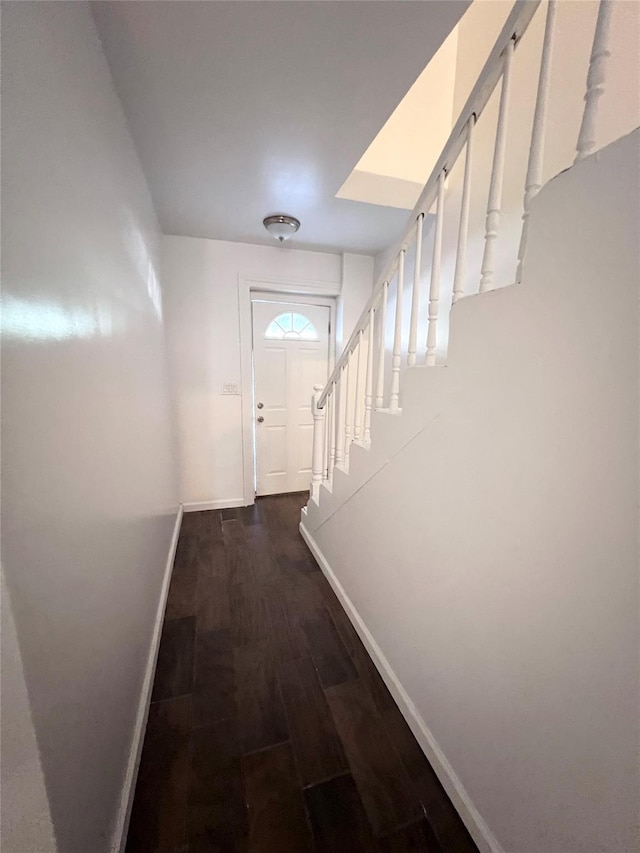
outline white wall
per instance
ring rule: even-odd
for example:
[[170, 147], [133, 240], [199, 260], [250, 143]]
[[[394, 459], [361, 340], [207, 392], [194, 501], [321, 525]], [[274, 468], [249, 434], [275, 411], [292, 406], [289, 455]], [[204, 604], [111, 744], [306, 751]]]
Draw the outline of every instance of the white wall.
[[343, 253], [342, 258], [341, 291], [338, 301], [336, 340], [338, 358], [349, 339], [372, 292], [374, 259], [370, 256]]
[[440, 154], [453, 126], [453, 107], [456, 66], [458, 28], [456, 25], [378, 133], [335, 196], [371, 203], [412, 209]]
[[23, 668], [9, 596], [4, 575], [2, 571], [0, 600], [2, 629], [1, 662], [1, 675], [4, 698], [0, 720], [0, 729], [2, 748], [2, 798], [0, 802], [0, 836], [2, 848], [8, 851], [29, 851], [33, 853], [49, 853], [56, 850], [55, 840], [41, 762], [32, 719]]
[[[158, 229], [153, 209], [87, 3], [2, 3], [2, 216], [2, 409], [3, 564], [13, 612], [3, 619], [3, 735], [18, 715], [24, 727], [3, 737], [3, 799], [2, 850], [11, 853], [52, 850], [46, 798], [59, 851], [66, 853], [110, 851], [177, 505], [177, 491], [158, 275]], [[31, 728], [21, 676], [28, 695]], [[40, 825], [40, 840], [29, 833]], [[11, 642], [13, 619], [18, 643]]]
[[288, 246], [268, 247], [204, 239], [167, 236], [162, 239], [163, 286], [171, 374], [177, 413], [180, 446], [181, 500], [186, 503], [213, 502], [229, 503], [243, 500], [242, 397], [221, 395], [223, 383], [235, 383], [241, 391], [240, 325], [238, 283], [243, 281], [321, 285], [329, 292], [339, 292], [344, 264], [345, 285], [340, 294], [340, 313], [347, 325], [356, 321], [371, 290], [373, 260], [364, 256], [334, 254], [296, 250]]
[[454, 309], [448, 367], [413, 372], [414, 395], [406, 405], [421, 405], [425, 429], [314, 533], [316, 541], [497, 843], [493, 849], [517, 853], [631, 853], [638, 849], [637, 812], [640, 792], [638, 759], [639, 623], [638, 613], [639, 383], [638, 251], [640, 132], [635, 132], [558, 177], [544, 188], [533, 205], [529, 259], [523, 284], [461, 301]]

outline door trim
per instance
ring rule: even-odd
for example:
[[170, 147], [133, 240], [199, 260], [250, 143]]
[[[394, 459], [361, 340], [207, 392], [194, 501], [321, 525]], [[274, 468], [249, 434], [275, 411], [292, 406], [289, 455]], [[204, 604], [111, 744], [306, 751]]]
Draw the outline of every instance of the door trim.
[[252, 348], [252, 294], [274, 295], [272, 301], [300, 301], [300, 304], [313, 303], [314, 297], [323, 301], [315, 304], [328, 304], [331, 312], [331, 329], [329, 341], [329, 366], [331, 371], [335, 363], [336, 329], [336, 300], [340, 293], [341, 286], [340, 282], [323, 282], [261, 279], [250, 277], [238, 276], [239, 321], [241, 368], [241, 401], [243, 488], [244, 505], [252, 505], [255, 501], [255, 446], [253, 424], [254, 407], [253, 401]]

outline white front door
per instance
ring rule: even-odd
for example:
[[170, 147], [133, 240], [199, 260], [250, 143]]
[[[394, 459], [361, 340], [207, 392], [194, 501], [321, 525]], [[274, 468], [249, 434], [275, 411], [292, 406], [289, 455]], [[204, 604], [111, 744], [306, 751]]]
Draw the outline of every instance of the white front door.
[[254, 377], [254, 395], [256, 438], [257, 496], [306, 490], [310, 484], [313, 425], [311, 410], [311, 399], [314, 384], [325, 384], [328, 374], [330, 307], [317, 305], [261, 301], [256, 298], [252, 303]]

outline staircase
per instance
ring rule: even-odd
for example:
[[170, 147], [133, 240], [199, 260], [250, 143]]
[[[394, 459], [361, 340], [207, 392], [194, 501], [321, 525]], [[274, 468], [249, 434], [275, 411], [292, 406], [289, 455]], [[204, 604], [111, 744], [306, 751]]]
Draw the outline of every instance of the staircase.
[[[497, 853], [631, 853], [638, 850], [638, 647], [639, 470], [638, 253], [640, 131], [597, 151], [596, 124], [606, 86], [613, 2], [599, 2], [574, 166], [543, 186], [541, 178], [554, 42], [555, 3], [516, 2], [412, 215], [401, 243], [378, 283], [326, 387], [313, 390], [314, 450], [311, 495], [299, 527], [481, 851]], [[511, 81], [520, 46], [536, 13], [546, 16], [522, 213], [523, 226], [510, 287], [497, 288], [497, 248], [502, 227], [514, 213], [502, 206]], [[468, 268], [475, 129], [498, 84], [500, 96], [480, 270]], [[446, 188], [459, 163], [460, 209], [455, 246], [449, 343], [442, 360], [439, 340]], [[428, 248], [421, 231], [434, 206], [435, 218]], [[476, 294], [467, 285], [474, 276], [481, 282]]]
[[[311, 499], [301, 519], [308, 531], [323, 523], [424, 426], [420, 407], [399, 405], [425, 392], [418, 366], [437, 367], [440, 350], [443, 250], [454, 257], [451, 308], [469, 294], [470, 282], [477, 276], [480, 295], [498, 288], [497, 271], [503, 272], [501, 226], [511, 233], [514, 219], [522, 220], [516, 265], [511, 280], [500, 284], [520, 283], [525, 261], [531, 203], [541, 189], [554, 43], [556, 1], [519, 0], [514, 5], [414, 209], [401, 240], [379, 280], [326, 386], [313, 389], [314, 430]], [[518, 49], [537, 13], [546, 15], [523, 198], [519, 211], [503, 206], [511, 89]], [[495, 89], [500, 96], [489, 185], [481, 269], [468, 270], [469, 224], [474, 172], [474, 141], [479, 123]], [[606, 87], [607, 62], [611, 52], [608, 44], [614, 0], [600, 0], [589, 62], [582, 120], [575, 148], [575, 163], [596, 150], [598, 108]], [[457, 177], [461, 196], [455, 246], [444, 244], [446, 184]], [[435, 207], [435, 227], [426, 230], [425, 224]], [[426, 246], [423, 231], [433, 235], [433, 245]], [[426, 350], [420, 351], [419, 341], [426, 337]], [[402, 317], [409, 307], [409, 323]], [[408, 282], [406, 272], [410, 268], [412, 281]]]

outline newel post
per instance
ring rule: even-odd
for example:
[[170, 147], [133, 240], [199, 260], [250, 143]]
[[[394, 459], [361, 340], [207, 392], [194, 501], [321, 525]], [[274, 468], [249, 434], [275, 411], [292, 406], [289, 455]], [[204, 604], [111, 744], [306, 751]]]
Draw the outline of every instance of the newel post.
[[313, 439], [312, 464], [311, 497], [318, 498], [319, 492], [323, 477], [323, 455], [324, 427], [324, 409], [318, 408], [318, 401], [323, 390], [323, 385], [314, 385], [311, 403], [311, 407], [313, 419]]

